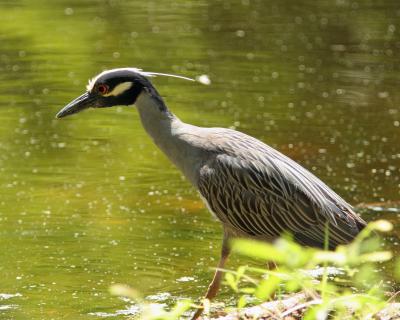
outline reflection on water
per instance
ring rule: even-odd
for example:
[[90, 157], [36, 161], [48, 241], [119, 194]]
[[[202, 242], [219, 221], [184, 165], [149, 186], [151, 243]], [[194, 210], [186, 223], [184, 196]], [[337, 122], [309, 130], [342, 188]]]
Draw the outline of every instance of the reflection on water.
[[12, 294], [0, 293], [0, 312], [18, 308], [18, 306], [19, 305], [11, 303], [16, 299], [12, 299], [16, 297], [21, 297], [21, 294], [17, 293], [16, 294]]
[[[66, 103], [83, 91], [87, 80], [104, 68], [131, 66], [153, 71], [180, 74], [193, 78], [203, 75], [211, 79], [211, 85], [205, 86], [176, 79], [155, 78], [154, 82], [172, 110], [185, 121], [199, 125], [232, 127], [258, 137], [301, 163], [320, 177], [353, 204], [375, 204], [360, 211], [367, 220], [381, 216], [397, 222], [400, 208], [398, 202], [388, 207], [381, 204], [399, 199], [399, 140], [400, 120], [398, 91], [400, 34], [400, 3], [396, 0], [384, 0], [378, 5], [371, 1], [251, 1], [186, 1], [182, 2], [90, 1], [42, 1], [0, 1], [3, 21], [1, 25], [0, 76], [0, 211], [1, 293], [17, 295], [8, 299], [0, 296], [0, 317], [16, 319], [87, 319], [96, 314], [124, 317], [125, 312], [135, 312], [135, 305], [109, 295], [108, 288], [112, 283], [126, 283], [148, 296], [167, 293], [164, 304], [183, 297], [196, 298], [205, 290], [219, 254], [220, 227], [210, 216], [191, 187], [146, 137], [134, 109], [122, 108], [88, 111], [62, 121], [53, 120], [55, 113]], [[242, 262], [233, 257], [230, 268]]]
[[[94, 316], [105, 318], [111, 317], [122, 316], [134, 316], [139, 314], [140, 310], [137, 306], [133, 305], [132, 305], [122, 310], [118, 310], [111, 313], [105, 312], [90, 312], [89, 315]], [[163, 305], [159, 306], [162, 307]]]

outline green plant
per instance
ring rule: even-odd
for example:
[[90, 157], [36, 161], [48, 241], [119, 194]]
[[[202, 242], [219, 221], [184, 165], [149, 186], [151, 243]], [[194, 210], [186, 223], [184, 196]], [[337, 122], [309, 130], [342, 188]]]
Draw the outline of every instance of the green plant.
[[[276, 299], [276, 292], [293, 293], [301, 291], [306, 293], [308, 298], [304, 305], [307, 309], [304, 314], [304, 319], [309, 320], [319, 318], [325, 318], [321, 315], [330, 315], [330, 319], [345, 319], [349, 316], [362, 319], [373, 316], [387, 304], [387, 299], [384, 294], [383, 279], [378, 271], [380, 263], [393, 259], [390, 251], [380, 249], [380, 242], [375, 232], [386, 232], [392, 229], [391, 223], [383, 220], [370, 223], [351, 244], [337, 247], [336, 251], [321, 250], [310, 248], [305, 248], [286, 238], [279, 239], [275, 244], [261, 243], [246, 239], [239, 239], [233, 242], [233, 251], [246, 256], [275, 263], [277, 267], [274, 271], [248, 267], [241, 267], [235, 272], [229, 271], [226, 275], [226, 282], [236, 292], [240, 295], [239, 301], [243, 300], [243, 295], [252, 294], [261, 301]], [[308, 271], [323, 267], [322, 279], [318, 281]], [[336, 271], [333, 278], [329, 277], [329, 269]]]
[[[226, 270], [225, 281], [237, 295], [237, 309], [239, 313], [246, 306], [249, 297], [260, 303], [269, 300], [282, 299], [284, 296], [305, 293], [297, 305], [287, 310], [279, 311], [282, 318], [298, 311], [304, 320], [323, 319], [357, 319], [371, 319], [381, 310], [388, 305], [388, 301], [384, 294], [383, 279], [378, 271], [381, 263], [392, 259], [392, 252], [381, 249], [381, 243], [376, 232], [388, 232], [393, 228], [392, 224], [383, 220], [370, 223], [351, 244], [337, 247], [335, 251], [321, 250], [300, 246], [287, 237], [278, 240], [272, 244], [258, 242], [246, 239], [237, 239], [232, 244], [233, 251], [242, 255], [275, 264], [275, 269], [269, 269], [241, 266], [235, 271]], [[180, 319], [193, 305], [191, 301], [185, 300], [179, 301], [169, 312], [159, 305], [149, 304], [143, 301], [137, 292], [123, 285], [115, 285], [110, 289], [113, 294], [134, 299], [142, 306], [142, 319], [151, 320], [169, 320]], [[322, 275], [318, 281], [314, 275], [314, 270], [322, 270]], [[400, 259], [396, 265], [397, 274], [400, 279]], [[206, 314], [209, 309], [209, 301], [205, 301]], [[327, 229], [327, 240], [330, 234]], [[333, 276], [331, 270], [335, 271]]]

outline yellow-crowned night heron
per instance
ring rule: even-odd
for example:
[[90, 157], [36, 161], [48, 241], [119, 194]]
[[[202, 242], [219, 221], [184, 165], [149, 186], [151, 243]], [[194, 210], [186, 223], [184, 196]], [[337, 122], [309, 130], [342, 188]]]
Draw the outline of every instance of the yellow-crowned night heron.
[[[285, 232], [291, 233], [296, 241], [304, 245], [318, 247], [324, 247], [324, 235], [327, 225], [329, 229], [329, 249], [350, 242], [366, 224], [354, 211], [351, 206], [314, 175], [284, 155], [258, 140], [238, 131], [221, 128], [203, 128], [184, 123], [171, 113], [161, 97], [148, 78], [155, 75], [166, 75], [147, 72], [132, 68], [122, 68], [102, 72], [90, 81], [84, 94], [72, 101], [57, 114], [58, 119], [90, 107], [96, 108], [109, 107], [117, 105], [136, 105], [144, 128], [156, 144], [183, 173], [198, 190], [211, 212], [222, 222], [224, 233], [221, 255], [217, 270], [206, 294], [206, 298], [211, 299], [216, 295], [221, 281], [221, 270], [229, 254], [228, 240], [232, 237], [243, 236], [271, 242]], [[197, 311], [195, 318], [201, 313]]]

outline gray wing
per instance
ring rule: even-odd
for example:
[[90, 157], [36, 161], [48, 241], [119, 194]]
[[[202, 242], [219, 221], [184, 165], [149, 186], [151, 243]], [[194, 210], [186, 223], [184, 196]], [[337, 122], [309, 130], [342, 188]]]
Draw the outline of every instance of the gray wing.
[[329, 228], [329, 244], [332, 249], [339, 244], [349, 243], [366, 224], [352, 209], [351, 206], [321, 181], [311, 173], [287, 157], [256, 139], [236, 131], [224, 129], [224, 133], [213, 134], [214, 153], [201, 168], [198, 184], [200, 193], [206, 200], [210, 208], [222, 222], [241, 233], [260, 238], [270, 239], [275, 238], [286, 231], [292, 234], [298, 242], [310, 246], [323, 247], [326, 224]]

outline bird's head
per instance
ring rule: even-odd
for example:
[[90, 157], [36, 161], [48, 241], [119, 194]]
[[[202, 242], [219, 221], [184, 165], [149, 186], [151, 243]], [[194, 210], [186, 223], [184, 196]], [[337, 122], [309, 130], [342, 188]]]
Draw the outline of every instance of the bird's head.
[[139, 69], [133, 68], [122, 68], [104, 71], [90, 80], [86, 88], [86, 92], [72, 101], [57, 113], [56, 118], [61, 118], [81, 111], [88, 108], [99, 108], [110, 107], [118, 105], [133, 105], [136, 101], [139, 95], [144, 91], [151, 92], [155, 90], [148, 78], [154, 76], [158, 75], [176, 77], [191, 80], [190, 78], [167, 74], [151, 72], [145, 72]]

